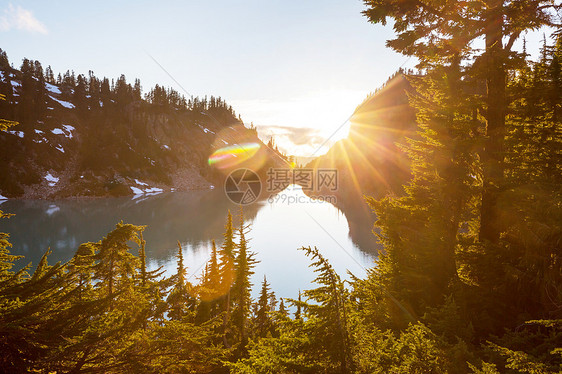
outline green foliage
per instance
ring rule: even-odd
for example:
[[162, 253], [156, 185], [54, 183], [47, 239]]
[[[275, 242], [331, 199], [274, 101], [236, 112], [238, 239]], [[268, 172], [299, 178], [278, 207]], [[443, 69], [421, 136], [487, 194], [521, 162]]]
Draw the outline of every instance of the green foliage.
[[[408, 327], [398, 335], [389, 331], [383, 332], [377, 329], [369, 331], [363, 328], [356, 329], [355, 338], [357, 342], [356, 359], [359, 373], [466, 373], [466, 363], [461, 359], [466, 357], [464, 353], [465, 349], [462, 345], [458, 346], [446, 344], [429, 329], [420, 323]], [[460, 358], [455, 356], [460, 352]]]
[[234, 261], [234, 282], [232, 288], [232, 300], [233, 304], [232, 317], [232, 322], [236, 335], [240, 350], [244, 351], [248, 340], [249, 334], [247, 330], [251, 308], [251, 296], [250, 294], [252, 283], [249, 281], [256, 263], [255, 254], [248, 250], [248, 243], [246, 237], [249, 231], [249, 226], [245, 225], [242, 208], [240, 208], [240, 225], [238, 229], [238, 236], [239, 242], [237, 245], [237, 252]]
[[[195, 325], [192, 319], [196, 299], [189, 293], [190, 287], [181, 255], [181, 246], [178, 256], [178, 274], [164, 279], [159, 269], [148, 272], [144, 258], [145, 243], [141, 236], [144, 227], [118, 223], [115, 229], [99, 242], [81, 244], [74, 257], [66, 264], [48, 265], [48, 250], [31, 275], [26, 274], [27, 267], [16, 273], [10, 270], [13, 262], [20, 257], [9, 255], [7, 234], [2, 234], [0, 253], [2, 268], [0, 283], [0, 348], [3, 354], [0, 360], [0, 371], [13, 373], [42, 371], [55, 372], [212, 372], [221, 367], [228, 351], [216, 345], [219, 320], [211, 320]], [[138, 257], [131, 253], [130, 242], [140, 245]]]
[[174, 284], [166, 300], [169, 306], [168, 317], [172, 320], [180, 321], [184, 319], [192, 320], [196, 304], [196, 299], [191, 295], [194, 295], [194, 287], [186, 278], [187, 270], [184, 265], [183, 258], [183, 252], [181, 244], [178, 241], [177, 264], [177, 272], [173, 280]]
[[[272, 292], [265, 276], [264, 277], [261, 290], [255, 310], [255, 316], [253, 322], [253, 326], [254, 334], [260, 337], [265, 337], [276, 334], [275, 327], [274, 313], [276, 300], [275, 299], [275, 295], [273, 291]], [[280, 309], [281, 318], [286, 315], [286, 311]]]

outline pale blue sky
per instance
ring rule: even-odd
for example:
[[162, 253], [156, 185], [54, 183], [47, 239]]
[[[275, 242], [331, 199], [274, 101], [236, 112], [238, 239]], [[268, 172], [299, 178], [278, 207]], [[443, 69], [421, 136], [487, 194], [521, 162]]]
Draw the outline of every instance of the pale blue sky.
[[[99, 76], [115, 78], [124, 73], [129, 81], [140, 77], [145, 92], [156, 83], [180, 89], [148, 56], [147, 52], [157, 59], [191, 95], [211, 94], [224, 97], [247, 122], [252, 121], [263, 129], [263, 134], [287, 132], [275, 128], [310, 127], [326, 137], [342, 123], [369, 92], [373, 91], [401, 66], [411, 67], [414, 62], [385, 48], [385, 40], [392, 37], [392, 28], [369, 24], [361, 14], [364, 7], [361, 0], [320, 0], [162, 1], [33, 1], [3, 0], [0, 4], [0, 47], [7, 52], [11, 62], [18, 68], [23, 57], [40, 60], [45, 66], [51, 65], [56, 73], [70, 70], [85, 74], [91, 69]], [[301, 145], [299, 149], [292, 147], [288, 137], [279, 134], [279, 144], [290, 152], [305, 155], [313, 151], [315, 146]]]

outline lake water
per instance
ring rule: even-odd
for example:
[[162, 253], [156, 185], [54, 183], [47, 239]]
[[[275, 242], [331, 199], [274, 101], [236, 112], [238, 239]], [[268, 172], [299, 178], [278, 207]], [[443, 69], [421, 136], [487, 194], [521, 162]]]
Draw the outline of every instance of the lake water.
[[[9, 200], [1, 203], [0, 209], [6, 213], [15, 213], [14, 217], [0, 221], [0, 232], [9, 232], [13, 254], [25, 255], [25, 259], [18, 262], [18, 268], [30, 262], [35, 265], [48, 247], [53, 251], [49, 262], [68, 261], [81, 243], [99, 240], [114, 228], [118, 221], [140, 225], [147, 225], [144, 235], [149, 267], [153, 269], [162, 266], [167, 270], [167, 276], [176, 272], [177, 241], [181, 243], [186, 264], [191, 280], [195, 282], [210, 254], [211, 240], [221, 245], [227, 212], [230, 208], [236, 225], [239, 208], [226, 199], [223, 190], [174, 192], [151, 196], [95, 199], [46, 201], [42, 200]], [[251, 225], [249, 246], [259, 262], [255, 268], [253, 295], [258, 293], [260, 284], [265, 274], [277, 296], [297, 298], [298, 290], [310, 288], [315, 273], [308, 267], [310, 260], [298, 248], [304, 246], [316, 246], [343, 278], [347, 278], [347, 270], [360, 277], [365, 276], [365, 269], [373, 266], [374, 256], [360, 250], [349, 237], [349, 227], [345, 216], [333, 205], [308, 198], [298, 186], [290, 186], [285, 190], [271, 199], [243, 207], [246, 220]]]

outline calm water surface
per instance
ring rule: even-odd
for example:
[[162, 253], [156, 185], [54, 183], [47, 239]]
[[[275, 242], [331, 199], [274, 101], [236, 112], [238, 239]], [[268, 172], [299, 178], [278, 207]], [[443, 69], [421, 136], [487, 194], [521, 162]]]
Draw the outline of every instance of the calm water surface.
[[[9, 219], [0, 221], [0, 232], [8, 232], [13, 246], [11, 253], [25, 255], [25, 260], [20, 260], [18, 268], [30, 262], [36, 264], [46, 249], [51, 247], [50, 263], [70, 260], [80, 243], [100, 240], [120, 221], [140, 225], [147, 225], [144, 235], [150, 268], [164, 267], [170, 276], [176, 269], [177, 241], [181, 243], [185, 260], [192, 282], [196, 280], [209, 257], [212, 238], [220, 245], [228, 209], [232, 211], [237, 225], [238, 207], [227, 200], [222, 191], [175, 192], [146, 197], [48, 201], [38, 200], [9, 200], [2, 203], [0, 209], [17, 215]], [[277, 295], [281, 297], [296, 297], [299, 289], [309, 289], [315, 273], [308, 266], [311, 262], [298, 248], [304, 246], [317, 246], [341, 276], [347, 278], [347, 270], [358, 276], [363, 276], [366, 268], [373, 266], [373, 256], [362, 252], [351, 240], [348, 235], [349, 229], [346, 217], [331, 204], [310, 199], [296, 186], [291, 186], [269, 201], [264, 201], [244, 207], [246, 219], [251, 225], [249, 246], [258, 261], [253, 278], [255, 296], [259, 290], [259, 285], [265, 274]]]

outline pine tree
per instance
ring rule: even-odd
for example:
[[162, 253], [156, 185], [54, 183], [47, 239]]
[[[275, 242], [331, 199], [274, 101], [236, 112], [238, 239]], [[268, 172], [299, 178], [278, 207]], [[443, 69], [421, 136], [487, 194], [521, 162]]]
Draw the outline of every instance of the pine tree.
[[246, 236], [249, 231], [249, 226], [245, 224], [242, 207], [240, 210], [240, 225], [238, 229], [238, 242], [236, 257], [234, 261], [235, 269], [234, 283], [232, 287], [232, 298], [233, 304], [232, 319], [232, 323], [236, 331], [237, 340], [240, 344], [239, 348], [243, 353], [248, 340], [248, 336], [247, 325], [250, 312], [251, 302], [251, 297], [250, 293], [252, 284], [249, 277], [254, 273], [252, 269], [255, 267], [256, 262], [254, 253], [250, 252], [248, 248]]
[[225, 296], [222, 301], [224, 314], [223, 321], [223, 335], [224, 345], [227, 347], [231, 346], [228, 342], [228, 335], [230, 323], [231, 305], [232, 304], [231, 295], [235, 272], [234, 267], [235, 244], [234, 239], [234, 232], [232, 222], [232, 216], [230, 211], [228, 211], [227, 222], [225, 226], [224, 240], [219, 252], [220, 262], [220, 267], [221, 289], [225, 292]]
[[274, 310], [272, 303], [275, 297], [273, 291], [272, 292], [265, 276], [264, 277], [261, 290], [257, 303], [257, 308], [254, 319], [254, 333], [260, 337], [265, 337], [269, 334], [273, 335], [275, 332], [273, 319], [272, 317]]
[[95, 285], [100, 289], [105, 290], [107, 296], [110, 301], [110, 310], [115, 307], [114, 301], [117, 295], [129, 288], [133, 285], [134, 278], [137, 274], [138, 265], [137, 264], [138, 260], [134, 255], [129, 252], [130, 248], [126, 242], [132, 241], [140, 245], [140, 239], [139, 235], [145, 227], [120, 223], [116, 224], [116, 229], [111, 232], [100, 242], [97, 245], [99, 249], [95, 256], [96, 263], [93, 268], [94, 272], [94, 278], [100, 282]]
[[351, 354], [350, 331], [348, 317], [349, 295], [341, 279], [329, 262], [325, 259], [317, 248], [303, 247], [299, 249], [304, 251], [307, 256], [311, 258], [316, 277], [314, 281], [319, 287], [304, 291], [305, 301], [289, 299], [293, 305], [302, 307], [303, 313], [303, 325], [301, 334], [307, 336], [309, 340], [306, 346], [306, 355], [316, 361], [317, 371], [346, 373], [352, 372], [354, 366]]
[[[19, 282], [19, 279], [25, 274], [25, 270], [15, 273], [11, 270], [14, 265], [14, 262], [24, 257], [10, 254], [9, 248], [12, 246], [8, 239], [9, 239], [9, 234], [5, 233], [0, 233], [0, 287], [4, 288], [15, 283]], [[10, 218], [13, 214], [2, 213], [4, 212], [0, 211], [0, 219]]]
[[288, 317], [288, 312], [284, 304], [284, 300], [281, 298], [278, 310], [277, 311], [278, 315], [283, 319]]
[[[515, 56], [511, 52], [514, 44], [525, 30], [534, 29], [543, 25], [558, 26], [556, 12], [559, 6], [550, 1], [515, 2], [504, 0], [488, 0], [476, 3], [454, 2], [454, 6], [448, 1], [363, 0], [368, 8], [363, 12], [371, 22], [386, 25], [387, 18], [393, 19], [396, 39], [387, 41], [388, 46], [403, 54], [417, 57], [422, 68], [447, 60], [456, 55], [466, 58], [476, 56], [475, 67], [480, 70], [486, 80], [487, 90], [485, 97], [486, 126], [484, 147], [481, 156], [483, 164], [483, 187], [480, 208], [480, 226], [479, 235], [481, 240], [495, 243], [499, 240], [501, 225], [497, 203], [504, 184], [504, 151], [505, 121], [507, 100], [506, 91], [506, 64]], [[471, 41], [483, 36], [485, 40], [485, 52], [480, 56]]]
[[86, 95], [87, 86], [86, 85], [86, 78], [82, 75], [78, 75], [77, 79], [77, 83], [74, 91], [72, 101], [77, 109], [82, 112], [82, 115], [86, 114], [88, 110], [88, 101]]
[[479, 171], [475, 149], [479, 138], [480, 123], [473, 115], [474, 107], [468, 92], [468, 82], [461, 80], [461, 69], [453, 60], [449, 66], [435, 67], [423, 77], [412, 79], [417, 93], [412, 100], [417, 111], [418, 137], [410, 139], [403, 147], [411, 162], [412, 179], [405, 187], [406, 196], [398, 198], [387, 198], [380, 201], [373, 199], [367, 200], [377, 213], [378, 220], [376, 224], [381, 228], [380, 240], [385, 246], [385, 255], [380, 257], [379, 270], [374, 276], [380, 276], [379, 281], [386, 290], [422, 315], [425, 307], [438, 305], [444, 301], [443, 297], [451, 291], [450, 287], [458, 281], [456, 252], [459, 242], [458, 234], [462, 224], [476, 217], [473, 206], [480, 188], [477, 177]]
[[296, 305], [295, 320], [301, 320], [302, 318], [302, 299], [301, 292], [299, 289], [298, 296], [298, 297]]
[[94, 262], [94, 257], [99, 247], [94, 243], [82, 243], [79, 247], [70, 263], [68, 267], [71, 274], [76, 273], [76, 278], [78, 293], [78, 299], [83, 300], [84, 294], [91, 290], [91, 285], [92, 273]]
[[187, 271], [183, 262], [183, 251], [180, 243], [178, 241], [177, 264], [177, 272], [174, 278], [174, 285], [168, 296], [167, 301], [169, 306], [168, 317], [172, 320], [181, 320], [186, 317], [189, 319], [191, 318], [196, 306], [196, 301], [192, 295], [194, 293], [192, 284], [186, 280]]

